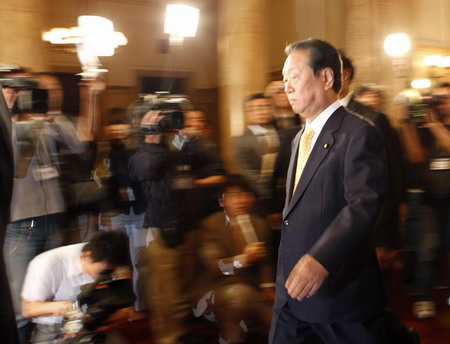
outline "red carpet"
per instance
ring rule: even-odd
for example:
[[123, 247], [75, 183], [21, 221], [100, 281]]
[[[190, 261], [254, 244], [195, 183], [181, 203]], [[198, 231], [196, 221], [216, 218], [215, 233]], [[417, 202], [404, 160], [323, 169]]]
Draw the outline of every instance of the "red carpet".
[[[401, 269], [390, 271], [390, 275], [388, 278], [388, 283], [391, 296], [391, 310], [400, 316], [404, 323], [408, 326], [415, 328], [419, 333], [423, 344], [450, 344], [450, 309], [447, 303], [447, 298], [450, 294], [450, 290], [440, 290], [436, 292], [437, 318], [430, 320], [421, 320], [415, 319], [412, 312], [412, 308], [414, 300], [412, 296], [407, 295], [403, 290], [401, 284]], [[128, 339], [130, 343], [143, 344], [152, 344], [151, 337], [151, 333], [147, 319], [128, 323], [118, 327], [121, 333]], [[192, 329], [196, 336], [205, 339], [204, 344], [213, 344], [218, 343], [218, 335], [216, 331], [213, 327], [201, 322], [196, 322], [192, 324]], [[265, 337], [251, 343], [267, 343]]]

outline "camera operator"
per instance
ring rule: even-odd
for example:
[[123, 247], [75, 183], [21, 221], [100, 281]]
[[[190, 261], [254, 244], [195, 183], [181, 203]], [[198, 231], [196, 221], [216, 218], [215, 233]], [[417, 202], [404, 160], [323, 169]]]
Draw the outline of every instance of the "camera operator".
[[64, 246], [45, 252], [37, 256], [30, 262], [25, 279], [21, 295], [22, 299], [22, 312], [25, 317], [32, 318], [36, 325], [31, 338], [31, 343], [53, 343], [61, 337], [63, 320], [68, 314], [72, 310], [81, 286], [93, 282], [105, 270], [113, 270], [120, 266], [129, 266], [129, 259], [127, 238], [121, 231], [102, 231], [94, 235], [90, 242]]
[[[130, 172], [131, 178], [141, 183], [147, 202], [144, 226], [151, 229], [154, 239], [149, 246], [150, 279], [148, 290], [152, 331], [156, 343], [171, 343], [186, 342], [189, 338], [185, 322], [190, 312], [189, 302], [186, 291], [193, 266], [193, 252], [191, 248], [191, 235], [201, 214], [201, 201], [209, 191], [223, 181], [223, 173], [202, 148], [201, 132], [204, 121], [193, 120], [192, 115], [200, 115], [187, 110], [183, 111], [184, 120], [183, 129], [165, 129], [146, 134], [142, 143], [130, 160]], [[142, 126], [156, 127], [172, 115], [159, 110], [151, 110], [145, 114], [141, 122]]]
[[[431, 105], [427, 106], [424, 98], [424, 108], [419, 117], [409, 108], [401, 117], [401, 129], [406, 152], [411, 165], [409, 169], [410, 177], [409, 194], [417, 197], [418, 202], [418, 211], [411, 212], [406, 240], [409, 245], [416, 245], [417, 255], [417, 265], [415, 279], [415, 290], [418, 295], [414, 307], [414, 314], [419, 318], [433, 318], [436, 314], [435, 305], [433, 299], [433, 285], [440, 252], [450, 253], [450, 99], [450, 84], [444, 83], [434, 89]], [[412, 226], [413, 216], [417, 217], [417, 227], [415, 232]]]
[[[55, 77], [48, 75], [40, 75], [36, 78], [32, 75], [12, 72], [4, 76], [8, 81], [5, 85], [7, 104], [12, 116], [12, 139], [15, 169], [13, 195], [11, 203], [10, 220], [6, 231], [5, 244], [3, 249], [21, 342], [25, 342], [28, 332], [29, 320], [20, 315], [20, 292], [28, 263], [38, 254], [60, 245], [61, 232], [60, 217], [65, 211], [65, 203], [60, 180], [60, 172], [61, 152], [81, 153], [85, 147], [79, 140], [73, 124], [60, 112], [62, 103], [61, 86]], [[21, 107], [26, 95], [31, 97], [33, 106], [29, 108]]]

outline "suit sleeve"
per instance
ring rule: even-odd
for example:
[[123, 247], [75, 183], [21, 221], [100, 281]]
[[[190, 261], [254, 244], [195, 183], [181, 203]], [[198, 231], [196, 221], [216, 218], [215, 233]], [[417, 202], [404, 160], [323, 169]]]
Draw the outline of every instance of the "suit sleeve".
[[[380, 204], [387, 185], [387, 176], [384, 147], [379, 132], [372, 126], [364, 125], [351, 134], [343, 160], [344, 178], [343, 182], [345, 205], [325, 230], [309, 252], [317, 260], [329, 271], [331, 277], [346, 265], [361, 257], [367, 257], [370, 251], [371, 229], [379, 210]], [[363, 255], [357, 255], [360, 251]]]

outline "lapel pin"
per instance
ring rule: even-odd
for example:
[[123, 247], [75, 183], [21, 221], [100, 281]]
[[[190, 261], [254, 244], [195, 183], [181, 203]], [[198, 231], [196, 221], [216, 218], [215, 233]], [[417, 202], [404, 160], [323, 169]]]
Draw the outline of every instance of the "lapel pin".
[[325, 149], [329, 148], [329, 143], [328, 145], [327, 143], [323, 145], [324, 150]]

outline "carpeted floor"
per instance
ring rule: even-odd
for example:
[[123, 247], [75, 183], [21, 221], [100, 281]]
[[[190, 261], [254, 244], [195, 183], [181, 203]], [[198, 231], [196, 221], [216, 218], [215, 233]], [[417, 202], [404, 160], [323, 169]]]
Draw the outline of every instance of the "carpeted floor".
[[[391, 304], [390, 308], [392, 312], [400, 316], [404, 324], [417, 330], [421, 337], [421, 344], [450, 344], [450, 307], [448, 306], [447, 299], [450, 293], [447, 287], [436, 291], [437, 318], [429, 320], [418, 320], [413, 316], [412, 309], [414, 298], [404, 292], [401, 280], [402, 271], [401, 266], [391, 270], [387, 278], [391, 297]], [[149, 323], [147, 319], [127, 323], [119, 326], [118, 330], [128, 339], [130, 343], [143, 344], [153, 344], [151, 337], [151, 331], [149, 327]], [[213, 344], [218, 343], [218, 334], [216, 329], [212, 325], [205, 322], [196, 321], [192, 323], [192, 330], [196, 337], [202, 338], [204, 344]], [[256, 338], [251, 343], [267, 343], [267, 338]]]

